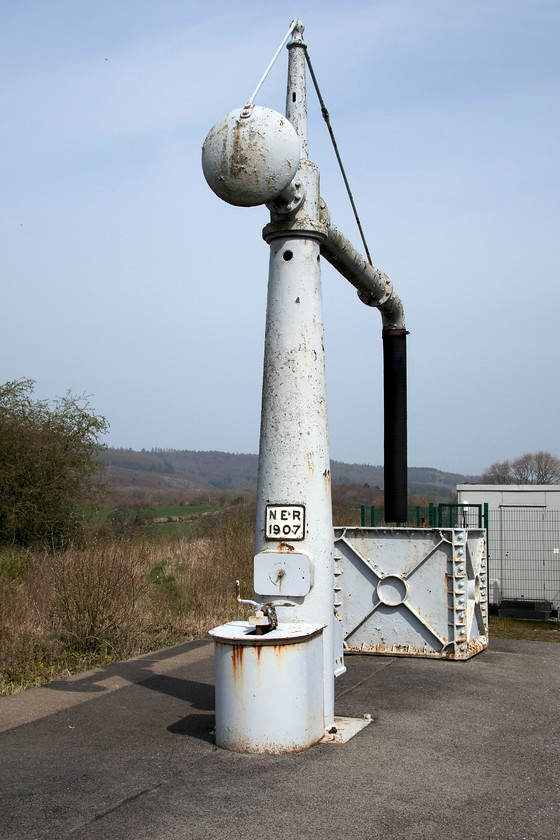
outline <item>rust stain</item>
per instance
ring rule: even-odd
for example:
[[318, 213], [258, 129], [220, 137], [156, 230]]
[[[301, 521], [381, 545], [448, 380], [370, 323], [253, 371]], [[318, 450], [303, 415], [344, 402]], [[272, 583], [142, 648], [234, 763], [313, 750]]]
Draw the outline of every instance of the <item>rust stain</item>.
[[441, 650], [429, 649], [416, 649], [406, 645], [397, 645], [389, 646], [384, 643], [380, 643], [373, 645], [362, 644], [354, 647], [345, 641], [345, 653], [352, 654], [381, 655], [387, 656], [440, 659], [450, 661], [460, 661], [465, 660], [485, 650], [488, 644], [488, 636], [473, 639], [467, 646], [464, 641], [456, 640], [457, 643], [447, 643]]
[[288, 543], [288, 542], [283, 541], [278, 544], [278, 551], [281, 552], [285, 553], [294, 552], [295, 550], [294, 546]]
[[239, 177], [240, 174], [246, 170], [248, 162], [241, 134], [241, 123], [239, 122], [235, 125], [233, 133], [232, 152], [229, 161], [229, 172], [233, 178]]
[[319, 739], [314, 739], [307, 743], [287, 745], [279, 745], [269, 742], [258, 745], [247, 739], [238, 739], [233, 746], [228, 745], [227, 749], [232, 749], [237, 752], [248, 753], [257, 753], [267, 755], [294, 754], [305, 751], [321, 741], [320, 737]]
[[232, 658], [233, 674], [234, 678], [240, 677], [243, 661], [244, 645], [233, 645], [232, 648]]
[[468, 646], [468, 650], [470, 655], [474, 655], [486, 649], [488, 642], [488, 636], [475, 638], [471, 641]]

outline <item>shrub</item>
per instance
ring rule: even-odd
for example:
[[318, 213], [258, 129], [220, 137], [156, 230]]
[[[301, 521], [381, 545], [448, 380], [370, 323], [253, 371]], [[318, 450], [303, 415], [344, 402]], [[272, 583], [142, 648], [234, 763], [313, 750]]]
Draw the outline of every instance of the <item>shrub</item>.
[[53, 614], [63, 639], [76, 650], [82, 652], [110, 650], [120, 654], [129, 650], [132, 637], [138, 634], [139, 599], [145, 585], [144, 562], [141, 551], [135, 550], [124, 544], [105, 543], [89, 549], [72, 548], [61, 554], [51, 556], [49, 563], [54, 591], [54, 605]]
[[34, 382], [27, 378], [0, 385], [0, 543], [23, 546], [46, 545], [54, 549], [80, 536], [87, 520], [88, 507], [92, 504], [97, 486], [96, 478], [101, 466], [94, 457], [102, 447], [98, 437], [107, 430], [107, 421], [93, 413], [85, 397], [75, 397], [70, 393], [51, 402], [32, 399]]

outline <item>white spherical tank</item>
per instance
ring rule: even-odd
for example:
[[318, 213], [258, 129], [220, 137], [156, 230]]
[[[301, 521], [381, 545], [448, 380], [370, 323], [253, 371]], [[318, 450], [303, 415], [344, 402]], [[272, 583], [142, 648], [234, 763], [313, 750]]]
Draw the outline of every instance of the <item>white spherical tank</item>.
[[231, 111], [210, 130], [202, 148], [202, 166], [205, 178], [212, 190], [225, 201], [236, 206], [256, 206], [273, 200], [292, 182], [300, 162], [300, 143], [297, 133], [286, 117], [272, 109], [251, 105]]

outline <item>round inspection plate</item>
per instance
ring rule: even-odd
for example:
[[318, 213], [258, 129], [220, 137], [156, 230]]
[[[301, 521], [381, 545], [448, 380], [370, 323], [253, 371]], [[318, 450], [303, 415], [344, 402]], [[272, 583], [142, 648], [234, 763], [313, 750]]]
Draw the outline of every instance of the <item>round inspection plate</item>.
[[389, 575], [379, 580], [377, 587], [377, 594], [381, 602], [389, 606], [397, 606], [406, 600], [408, 593], [408, 587], [406, 582], [400, 577], [396, 575]]

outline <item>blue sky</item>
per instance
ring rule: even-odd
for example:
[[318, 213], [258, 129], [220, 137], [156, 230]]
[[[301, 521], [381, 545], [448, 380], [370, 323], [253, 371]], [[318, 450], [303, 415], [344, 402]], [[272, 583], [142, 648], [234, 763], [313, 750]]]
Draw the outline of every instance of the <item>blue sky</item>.
[[[554, 0], [403, 0], [336, 3], [329, 0], [265, 6], [255, 2], [230, 2], [23, 0], [0, 3], [1, 126], [2, 328], [0, 332], [0, 381], [33, 377], [38, 397], [83, 392], [112, 425], [107, 441], [111, 445], [257, 452], [258, 442], [268, 250], [260, 236], [268, 215], [265, 208], [232, 208], [215, 197], [205, 183], [200, 166], [200, 148], [211, 125], [249, 97], [294, 16], [304, 20], [306, 42], [328, 108], [375, 264], [390, 276], [404, 304], [409, 331], [409, 464], [476, 474], [491, 462], [546, 448], [558, 456], [559, 256], [558, 154], [560, 83], [560, 5]], [[383, 458], [381, 321], [378, 313], [360, 304], [350, 285], [325, 263], [323, 274], [331, 454], [337, 460], [379, 464]], [[309, 90], [309, 155], [320, 167], [322, 191], [337, 225], [357, 246], [359, 239], [314, 94]], [[256, 102], [283, 111], [287, 58], [284, 50]]]

